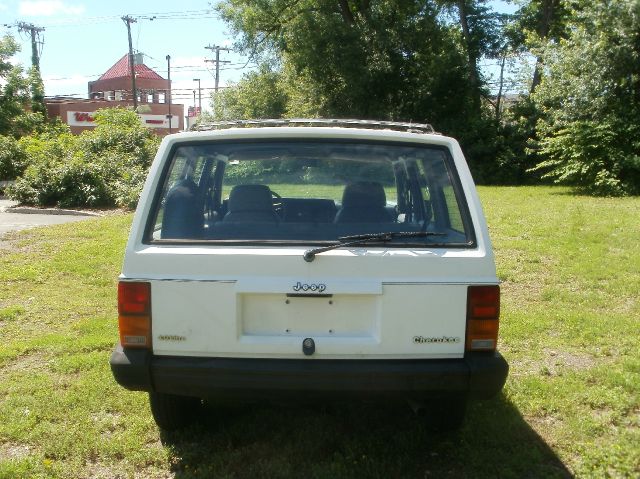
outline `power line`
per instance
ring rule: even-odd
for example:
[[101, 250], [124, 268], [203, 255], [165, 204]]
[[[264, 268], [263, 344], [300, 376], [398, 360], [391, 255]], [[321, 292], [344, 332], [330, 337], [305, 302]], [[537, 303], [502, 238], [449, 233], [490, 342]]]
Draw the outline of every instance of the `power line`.
[[[163, 12], [150, 12], [132, 15], [118, 16], [99, 16], [69, 19], [47, 24], [46, 28], [77, 26], [100, 23], [105, 23], [121, 20], [126, 24], [129, 46], [129, 68], [131, 77], [134, 107], [137, 102], [137, 93], [134, 55], [131, 27], [131, 23], [137, 23], [141, 20], [197, 20], [211, 18], [220, 18], [212, 9], [202, 9], [200, 10], [190, 10]], [[215, 64], [215, 72], [206, 65], [183, 65], [175, 66], [174, 69], [182, 73], [197, 73], [208, 72], [215, 78], [215, 87], [211, 90], [219, 90], [220, 70], [244, 70], [250, 62], [242, 63], [220, 60], [220, 51], [231, 52], [229, 47], [211, 46], [205, 47], [215, 51], [216, 56], [215, 60], [203, 60]], [[19, 27], [20, 32], [29, 32], [31, 36], [33, 49], [32, 62], [35, 67], [39, 69], [39, 60], [44, 42], [40, 37], [40, 33], [45, 30], [45, 26], [38, 27], [22, 22], [18, 22], [14, 25], [4, 25], [9, 28], [15, 26]], [[103, 73], [94, 74], [69, 76], [62, 76], [54, 78], [47, 78], [47, 82], [71, 80], [79, 78], [93, 79], [102, 76]], [[139, 44], [141, 32], [138, 28], [137, 40]], [[159, 63], [155, 58], [145, 55]], [[224, 63], [227, 67], [221, 67]], [[154, 69], [159, 69], [156, 65]]]
[[[71, 80], [76, 79], [92, 79], [101, 77], [104, 73], [104, 72], [93, 74], [82, 74], [70, 76], [58, 77], [48, 77], [42, 78], [48, 82], [59, 81]], [[214, 73], [210, 71], [212, 70], [205, 68], [207, 67], [198, 68], [198, 66], [172, 66], [172, 70], [180, 70], [181, 73], [207, 72]], [[237, 70], [241, 68], [221, 68], [220, 71], [231, 70]], [[244, 63], [238, 63], [237, 65], [244, 65]], [[152, 69], [156, 70], [159, 69], [155, 67]], [[490, 84], [495, 82], [487, 82]]]
[[220, 57], [220, 50], [225, 51], [230, 53], [231, 49], [225, 47], [221, 47], [216, 45], [209, 45], [204, 47], [204, 48], [215, 52], [216, 55], [215, 60], [205, 60], [205, 62], [209, 61], [215, 63], [215, 90], [217, 93], [219, 82], [220, 63], [231, 63], [228, 61], [221, 61], [219, 57]]
[[[31, 38], [32, 54], [32, 64], [33, 68], [40, 71], [39, 60], [43, 50], [44, 40], [40, 38], [40, 33], [44, 31], [45, 27], [38, 27], [33, 24], [24, 22], [16, 22], [15, 25], [18, 29], [19, 32], [29, 33]], [[6, 28], [11, 28], [13, 25], [4, 24]]]
[[[56, 77], [47, 77], [43, 78], [48, 82], [59, 81], [71, 80], [76, 79], [80, 80], [83, 79], [92, 79], [101, 77], [105, 72], [100, 73], [92, 74], [82, 74], [70, 76]], [[209, 72], [213, 74], [213, 72], [205, 67], [200, 68], [197, 66], [171, 66], [172, 70], [179, 70], [180, 73], [188, 73]], [[234, 70], [245, 69], [243, 68], [221, 68], [221, 71], [230, 70]], [[154, 66], [153, 71], [159, 69], [159, 67]], [[234, 64], [237, 65], [245, 65], [244, 63]]]
[[[179, 92], [174, 96], [184, 99], [192, 99], [192, 94], [193, 88], [185, 88], [173, 89], [172, 87], [172, 92]], [[81, 97], [86, 95], [86, 91], [81, 93], [67, 93], [55, 95], [50, 95], [45, 98], [64, 97]], [[219, 90], [223, 90], [228, 89], [234, 87], [227, 85], [219, 86]], [[215, 91], [215, 87], [202, 87], [202, 90], [210, 90], [211, 92]], [[163, 92], [169, 91], [167, 89], [156, 89], [156, 91]], [[77, 100], [88, 100], [90, 99], [84, 98], [77, 98]], [[129, 90], [124, 90], [125, 93], [129, 93]], [[109, 101], [105, 101], [105, 103], [109, 103]]]
[[[214, 18], [220, 17], [210, 9], [204, 10], [198, 10], [171, 12], [157, 12], [132, 14], [128, 15], [139, 19], [152, 20], [194, 20]], [[113, 16], [84, 17], [62, 20], [44, 25], [48, 28], [88, 25], [114, 22], [122, 18], [114, 14]]]
[[102, 73], [98, 74], [93, 74], [81, 75], [66, 77], [44, 78], [42, 79], [48, 81], [46, 82], [56, 81], [60, 81], [78, 79], [78, 80], [83, 79], [89, 79], [98, 77], [98, 78], [104, 74]]

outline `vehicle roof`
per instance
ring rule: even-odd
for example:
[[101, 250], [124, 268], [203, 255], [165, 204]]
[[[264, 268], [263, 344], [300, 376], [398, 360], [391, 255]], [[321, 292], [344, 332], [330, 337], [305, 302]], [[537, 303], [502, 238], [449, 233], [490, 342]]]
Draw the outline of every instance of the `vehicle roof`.
[[381, 129], [399, 131], [403, 131], [411, 133], [437, 134], [432, 125], [424, 123], [402, 122], [374, 120], [348, 119], [300, 118], [292, 119], [256, 119], [240, 120], [206, 121], [196, 123], [191, 129], [191, 131], [208, 131], [235, 128], [285, 127], [329, 127], [352, 128], [361, 128], [377, 130]]
[[430, 125], [419, 124], [421, 129], [414, 128], [417, 124], [390, 122], [376, 122], [365, 120], [244, 120], [228, 122], [215, 122], [221, 126], [207, 129], [203, 127], [195, 131], [184, 132], [165, 136], [163, 143], [170, 144], [189, 142], [203, 142], [215, 140], [256, 139], [272, 139], [276, 138], [289, 139], [340, 139], [408, 142], [448, 146], [457, 143], [455, 139], [440, 134], [433, 131]]

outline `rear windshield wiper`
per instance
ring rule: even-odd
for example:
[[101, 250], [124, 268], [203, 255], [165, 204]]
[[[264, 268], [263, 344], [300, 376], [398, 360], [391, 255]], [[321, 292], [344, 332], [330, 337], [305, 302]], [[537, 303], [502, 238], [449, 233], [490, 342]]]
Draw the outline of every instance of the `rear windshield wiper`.
[[415, 232], [385, 232], [338, 237], [339, 243], [334, 244], [329, 246], [316, 248], [307, 250], [303, 255], [304, 260], [308, 262], [312, 262], [317, 254], [325, 252], [342, 247], [368, 243], [371, 242], [389, 242], [396, 238], [410, 238], [417, 237], [440, 236], [446, 236], [446, 233], [419, 231]]

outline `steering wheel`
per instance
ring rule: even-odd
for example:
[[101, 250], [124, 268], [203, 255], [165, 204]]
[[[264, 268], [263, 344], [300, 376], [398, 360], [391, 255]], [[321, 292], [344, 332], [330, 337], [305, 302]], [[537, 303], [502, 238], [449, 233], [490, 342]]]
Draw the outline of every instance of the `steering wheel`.
[[271, 191], [272, 199], [272, 206], [275, 213], [280, 217], [282, 217], [284, 212], [284, 203], [281, 196], [277, 193], [273, 191]]

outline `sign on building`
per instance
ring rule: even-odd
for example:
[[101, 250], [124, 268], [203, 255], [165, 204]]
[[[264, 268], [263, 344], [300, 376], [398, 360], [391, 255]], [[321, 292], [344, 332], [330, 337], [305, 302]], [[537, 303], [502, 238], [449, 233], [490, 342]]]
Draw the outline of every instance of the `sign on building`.
[[66, 123], [70, 126], [76, 126], [91, 127], [96, 126], [93, 116], [95, 112], [67, 111], [67, 121]]
[[[170, 126], [168, 115], [156, 114], [139, 114], [140, 121], [145, 126], [151, 128], [163, 128], [168, 129], [170, 128], [178, 130], [179, 126], [179, 115], [172, 115]], [[93, 127], [97, 126], [94, 117], [94, 112], [68, 111], [67, 114], [67, 124], [71, 126], [88, 127]]]
[[188, 116], [189, 118], [196, 117], [200, 115], [200, 109], [199, 107], [195, 107], [189, 106], [188, 109]]

